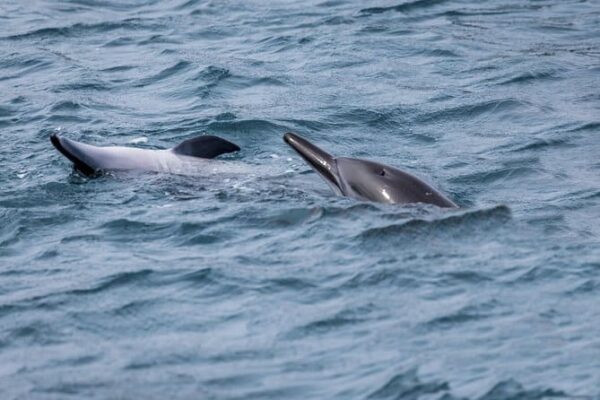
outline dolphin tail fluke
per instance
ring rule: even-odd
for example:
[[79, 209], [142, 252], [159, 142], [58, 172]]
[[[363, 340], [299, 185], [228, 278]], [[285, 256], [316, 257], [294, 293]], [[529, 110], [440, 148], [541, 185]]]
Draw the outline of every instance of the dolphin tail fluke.
[[98, 169], [93, 167], [93, 163], [86, 154], [85, 147], [90, 146], [69, 139], [63, 138], [54, 133], [50, 138], [50, 139], [55, 148], [74, 164], [75, 168], [83, 174], [87, 176], [92, 176], [98, 173]]
[[214, 158], [222, 154], [239, 151], [240, 147], [235, 144], [216, 136], [199, 136], [185, 141], [176, 146], [172, 149], [176, 154], [209, 159]]

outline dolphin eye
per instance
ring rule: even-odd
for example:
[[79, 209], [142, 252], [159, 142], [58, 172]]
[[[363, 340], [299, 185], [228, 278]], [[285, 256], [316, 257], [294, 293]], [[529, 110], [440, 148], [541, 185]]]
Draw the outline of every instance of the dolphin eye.
[[385, 176], [385, 171], [383, 168], [379, 173], [380, 176]]

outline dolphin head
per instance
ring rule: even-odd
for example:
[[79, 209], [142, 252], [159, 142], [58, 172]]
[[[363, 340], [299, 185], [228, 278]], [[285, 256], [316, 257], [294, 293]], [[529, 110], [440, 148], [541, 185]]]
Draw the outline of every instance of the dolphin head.
[[439, 192], [420, 179], [411, 174], [393, 167], [373, 161], [342, 157], [337, 158], [297, 135], [292, 133], [286, 133], [283, 140], [303, 157], [306, 162], [321, 175], [337, 194], [358, 199], [392, 204], [399, 203], [425, 203], [432, 204], [442, 207], [457, 207], [454, 203]]

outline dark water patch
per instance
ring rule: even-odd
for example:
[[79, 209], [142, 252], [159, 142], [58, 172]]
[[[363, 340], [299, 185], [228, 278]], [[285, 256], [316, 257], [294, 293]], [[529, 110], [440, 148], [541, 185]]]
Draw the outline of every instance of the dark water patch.
[[286, 335], [290, 339], [296, 339], [303, 338], [314, 335], [321, 336], [321, 335], [334, 334], [351, 326], [363, 325], [370, 321], [373, 322], [378, 318], [373, 308], [368, 306], [354, 308], [341, 310], [333, 315], [310, 322], [301, 326], [296, 327]]
[[226, 68], [215, 66], [210, 65], [198, 73], [194, 78], [194, 80], [198, 80], [203, 81], [209, 83], [217, 83], [232, 76], [231, 75], [230, 71]]
[[438, 57], [446, 59], [449, 58], [460, 58], [463, 56], [456, 51], [446, 49], [438, 48], [427, 48], [419, 50], [420, 55], [431, 57]]
[[0, 118], [5, 118], [13, 116], [16, 112], [15, 110], [9, 107], [4, 106], [0, 106]]
[[194, 285], [211, 285], [217, 283], [218, 276], [215, 270], [211, 268], [203, 268], [192, 272], [188, 272], [178, 277], [177, 281], [190, 283]]
[[73, 357], [69, 357], [64, 359], [59, 360], [53, 363], [53, 367], [54, 366], [62, 367], [60, 366], [70, 367], [85, 366], [94, 363], [98, 361], [102, 358], [100, 354], [95, 354], [91, 355], [85, 355]]
[[227, 239], [221, 235], [198, 233], [193, 235], [192, 235], [184, 240], [179, 240], [179, 245], [185, 247], [189, 246], [202, 245], [208, 245], [216, 243]]
[[92, 396], [93, 393], [99, 389], [106, 386], [109, 382], [96, 382], [92, 383], [86, 382], [62, 382], [62, 383], [36, 388], [32, 393], [43, 393], [46, 395], [50, 395], [57, 394], [61, 396], [76, 396], [81, 395]]
[[498, 206], [490, 209], [473, 210], [432, 219], [410, 219], [403, 222], [367, 229], [358, 234], [355, 238], [363, 245], [375, 246], [379, 248], [392, 248], [392, 246], [406, 246], [413, 242], [406, 242], [410, 237], [414, 240], [430, 240], [436, 237], [471, 237], [474, 233], [489, 230], [495, 230], [504, 225], [511, 219], [511, 213], [509, 208], [505, 206]]
[[462, 120], [481, 117], [488, 115], [506, 114], [523, 108], [526, 104], [513, 99], [502, 99], [487, 101], [468, 105], [464, 105], [430, 112], [416, 116], [416, 123], [438, 123], [443, 121]]
[[23, 325], [11, 328], [13, 329], [4, 330], [0, 343], [4, 342], [5, 346], [25, 346], [29, 345], [36, 346], [53, 345], [61, 343], [64, 341], [61, 332], [50, 324], [40, 321], [36, 321]]
[[480, 185], [485, 184], [491, 184], [497, 182], [502, 182], [516, 179], [520, 179], [525, 176], [538, 173], [539, 171], [536, 167], [528, 166], [511, 165], [501, 167], [487, 171], [480, 172], [476, 172], [466, 175], [459, 176], [449, 179], [449, 182], [453, 184], [476, 184]]
[[568, 147], [573, 147], [568, 138], [561, 138], [547, 139], [540, 138], [533, 140], [529, 143], [517, 147], [512, 151], [537, 151], [557, 148]]
[[397, 374], [392, 377], [379, 388], [367, 396], [367, 399], [413, 399], [428, 398], [434, 395], [442, 395], [439, 399], [446, 399], [450, 388], [447, 382], [423, 382], [418, 376], [416, 369], [411, 369], [405, 372]]
[[483, 320], [495, 317], [500, 317], [510, 315], [511, 311], [495, 300], [472, 305], [468, 305], [455, 312], [434, 318], [422, 324], [421, 328], [427, 331], [441, 329], [443, 330], [457, 328], [463, 324], [474, 323]]
[[116, 11], [132, 11], [152, 5], [157, 3], [157, 0], [131, 0], [124, 2], [120, 1], [108, 0], [65, 0], [69, 4], [73, 4], [82, 6], [86, 7], [95, 8], [106, 9]]
[[221, 113], [215, 116], [214, 119], [216, 121], [232, 121], [238, 118], [237, 117], [235, 114], [234, 114], [230, 112], [224, 112], [226, 113]]
[[139, 67], [131, 65], [119, 65], [121, 66], [116, 66], [99, 70], [102, 72], [112, 73], [128, 71]]
[[85, 243], [102, 242], [104, 239], [103, 235], [95, 234], [78, 234], [76, 235], [72, 235], [63, 237], [60, 242], [64, 244], [66, 244], [74, 242], [83, 242]]
[[389, 27], [388, 27], [384, 25], [368, 25], [368, 26], [361, 28], [359, 32], [362, 34], [364, 33], [369, 34], [371, 33], [376, 34], [385, 32], [389, 31]]
[[535, 226], [537, 226], [544, 231], [549, 234], [555, 232], [560, 231], [565, 229], [566, 223], [564, 216], [560, 215], [552, 215], [550, 216], [546, 216], [531, 218], [526, 222], [529, 224]]
[[136, 316], [142, 314], [151, 310], [156, 306], [163, 304], [159, 299], [146, 299], [144, 300], [136, 300], [129, 302], [110, 311], [109, 314], [119, 318], [127, 317], [132, 316]]
[[578, 396], [568, 396], [565, 392], [552, 389], [525, 389], [523, 385], [514, 379], [498, 382], [492, 389], [479, 398], [479, 400], [519, 399], [538, 400], [556, 398], [563, 398], [567, 399], [580, 397]]
[[436, 284], [442, 287], [446, 287], [452, 285], [462, 285], [463, 283], [476, 284], [483, 284], [493, 282], [493, 278], [487, 275], [482, 271], [455, 271], [442, 274]]
[[4, 62], [0, 63], [0, 69], [11, 71], [11, 73], [4, 75], [0, 75], [0, 82], [22, 78], [34, 73], [48, 70], [54, 64], [50, 61], [43, 58], [37, 58], [33, 59], [29, 57], [19, 57], [15, 58], [9, 57]]
[[358, 318], [345, 317], [342, 312], [340, 315], [337, 315], [330, 318], [310, 323], [294, 330], [285, 337], [292, 340], [306, 337], [312, 335], [322, 335], [335, 332], [337, 330], [342, 330], [348, 327], [366, 321], [363, 319]]
[[145, 286], [149, 283], [154, 274], [157, 274], [152, 270], [147, 269], [138, 271], [118, 273], [106, 278], [101, 282], [89, 288], [83, 289], [75, 289], [64, 293], [64, 295], [85, 296], [105, 292], [124, 287], [139, 285]]
[[125, 46], [130, 45], [136, 41], [133, 38], [129, 37], [118, 37], [120, 38], [113, 39], [103, 45], [103, 47], [114, 47]]
[[174, 8], [177, 10], [182, 10], [187, 8], [194, 7], [203, 3], [201, 0], [188, 0], [183, 2]]
[[141, 18], [130, 18], [120, 21], [113, 22], [108, 21], [91, 24], [77, 23], [71, 25], [60, 27], [49, 27], [37, 29], [23, 33], [7, 36], [0, 39], [9, 40], [20, 40], [39, 39], [44, 40], [66, 38], [79, 37], [101, 33], [105, 33], [117, 30], [131, 30], [160, 28], [160, 25], [153, 24], [149, 24]]
[[111, 85], [98, 79], [90, 78], [85, 78], [87, 79], [82, 79], [75, 82], [58, 84], [50, 89], [53, 93], [62, 93], [74, 91], [77, 92], [79, 91], [84, 92], [91, 92], [108, 91], [112, 89]]
[[65, 270], [60, 268], [50, 269], [40, 269], [42, 270], [34, 269], [36, 270], [23, 269], [20, 266], [15, 269], [7, 269], [0, 272], [0, 276], [8, 276], [6, 277], [15, 276], [41, 275], [49, 276], [65, 272]]
[[245, 136], [250, 135], [258, 135], [263, 136], [268, 134], [279, 135], [287, 130], [285, 126], [265, 120], [255, 119], [245, 119], [247, 120], [223, 121], [217, 121], [209, 123], [207, 127], [207, 131], [217, 134], [219, 133], [236, 134]]
[[446, 2], [446, 0], [416, 0], [412, 1], [407, 1], [403, 3], [397, 5], [385, 7], [374, 7], [361, 9], [360, 12], [361, 14], [366, 15], [379, 14], [391, 11], [405, 13], [409, 13], [415, 11], [425, 10], [432, 7], [442, 4]]
[[285, 293], [291, 290], [299, 293], [303, 294], [309, 290], [318, 288], [318, 285], [315, 284], [302, 279], [291, 277], [281, 277], [283, 278], [268, 279], [263, 286], [259, 287], [258, 291], [265, 294], [280, 293]]
[[271, 213], [266, 217], [268, 221], [269, 227], [275, 228], [288, 229], [294, 226], [307, 223], [317, 219], [323, 214], [319, 208], [297, 208], [295, 209], [288, 209], [281, 212]]
[[[213, 25], [195, 31], [189, 34], [189, 40], [207, 40], [218, 41], [226, 39], [234, 34], [233, 28], [231, 27], [217, 26]], [[205, 14], [205, 8], [201, 10], [195, 10], [191, 12], [191, 15], [201, 15]]]
[[274, 349], [261, 351], [249, 350], [235, 350], [226, 354], [217, 354], [210, 357], [210, 360], [217, 363], [225, 363], [229, 362], [249, 360], [262, 359], [266, 359], [270, 358], [274, 356], [275, 351]]
[[60, 254], [57, 250], [44, 250], [35, 257], [35, 260], [38, 261], [50, 260], [51, 259], [58, 258]]
[[345, 0], [327, 0], [317, 4], [317, 7], [331, 8], [334, 7], [341, 6], [347, 3], [347, 1]]
[[241, 372], [243, 373], [238, 373], [233, 376], [218, 378], [209, 379], [204, 382], [206, 385], [218, 387], [236, 387], [242, 385], [256, 385], [259, 379], [256, 373], [248, 372]]
[[140, 46], [145, 46], [151, 44], [181, 44], [181, 42], [164, 35], [152, 35], [151, 37], [141, 40], [136, 44]]
[[317, 131], [328, 131], [331, 129], [335, 129], [336, 125], [314, 120], [285, 119], [284, 120], [278, 120], [286, 125], [286, 129], [290, 130], [290, 129], [302, 131], [302, 130]]
[[[328, 207], [323, 207], [322, 212], [324, 217], [328, 218], [332, 218], [349, 219], [358, 218], [365, 213], [370, 211], [375, 212], [382, 211], [379, 205], [375, 203], [363, 202], [355, 202], [355, 203], [339, 205], [340, 206], [330, 205], [326, 206]], [[410, 214], [405, 214], [405, 216], [410, 216]]]
[[574, 288], [566, 292], [567, 295], [572, 296], [585, 295], [589, 295], [597, 293], [600, 288], [600, 282], [596, 279], [589, 279], [584, 282], [578, 285]]
[[342, 126], [349, 125], [350, 123], [369, 126], [374, 128], [385, 129], [398, 129], [399, 126], [407, 124], [411, 117], [411, 110], [407, 109], [385, 110], [373, 110], [360, 108], [356, 108], [345, 111], [334, 113], [329, 118], [334, 122]]
[[23, 104], [28, 103], [28, 101], [27, 97], [21, 95], [16, 97], [15, 96], [12, 100], [11, 98], [10, 104]]
[[81, 104], [73, 101], [62, 101], [53, 105], [50, 109], [51, 112], [62, 112], [67, 111], [71, 112], [80, 110], [83, 108]]
[[172, 77], [180, 74], [190, 69], [191, 67], [191, 63], [184, 61], [180, 61], [170, 67], [169, 67], [150, 77], [142, 79], [133, 86], [138, 87], [143, 87], [159, 83]]
[[68, 123], [73, 123], [82, 124], [90, 122], [91, 120], [87, 118], [81, 116], [71, 115], [58, 114], [54, 114], [46, 118], [46, 122], [51, 123], [61, 124]]
[[440, 16], [455, 17], [460, 17], [483, 16], [495, 16], [499, 15], [512, 14], [520, 10], [519, 6], [501, 6], [494, 8], [467, 8], [444, 11]]
[[574, 132], [593, 131], [600, 131], [600, 122], [590, 122], [588, 123], [582, 124], [581, 126], [571, 129], [570, 132]]
[[563, 22], [564, 23], [555, 22], [551, 23], [547, 21], [543, 21], [545, 22], [539, 24], [536, 29], [543, 32], [552, 33], [575, 32], [579, 30], [573, 23], [569, 23]]
[[341, 16], [333, 16], [335, 17], [330, 17], [325, 19], [322, 24], [329, 25], [346, 25], [354, 23], [354, 19], [352, 18], [345, 17]]
[[527, 268], [523, 268], [523, 273], [508, 283], [512, 284], [525, 284], [525, 285], [547, 280], [555, 280], [568, 275], [568, 271], [562, 269], [563, 265], [554, 265], [550, 264], [552, 265], [535, 266]]
[[[220, 89], [225, 90], [231, 90], [240, 89], [248, 86], [248, 79], [233, 76], [228, 69], [215, 66], [208, 66], [188, 80], [194, 84], [195, 88], [192, 92], [194, 96], [202, 98], [207, 98], [211, 96]], [[201, 86], [195, 86], [199, 84]]]
[[518, 84], [525, 84], [547, 80], [552, 80], [554, 81], [562, 78], [561, 74], [565, 72], [565, 69], [548, 68], [544, 69], [533, 70], [517, 73], [516, 75], [508, 78], [497, 83], [501, 85]]
[[293, 36], [273, 36], [262, 39], [258, 42], [264, 50], [269, 50], [275, 53], [282, 52], [287, 50], [292, 49], [298, 44], [298, 40]]
[[357, 272], [341, 285], [341, 290], [354, 290], [360, 288], [376, 287], [387, 288], [392, 287], [400, 289], [405, 288], [417, 287], [422, 284], [417, 276], [406, 272], [397, 260], [391, 260], [398, 265], [386, 268], [373, 268]]
[[99, 227], [105, 240], [115, 241], [118, 242], [124, 240], [159, 240], [163, 238], [168, 237], [176, 233], [179, 226], [175, 223], [155, 223], [147, 221], [138, 221], [130, 219], [122, 218], [105, 223]]
[[197, 364], [202, 360], [198, 355], [186, 353], [181, 354], [171, 354], [148, 357], [142, 357], [138, 360], [134, 360], [125, 366], [123, 370], [145, 370], [155, 368], [160, 365], [162, 366], [185, 365], [190, 365]]

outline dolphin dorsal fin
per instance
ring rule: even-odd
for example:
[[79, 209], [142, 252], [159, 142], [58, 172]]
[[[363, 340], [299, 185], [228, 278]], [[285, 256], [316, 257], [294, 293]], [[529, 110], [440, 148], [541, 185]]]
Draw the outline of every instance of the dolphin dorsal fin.
[[216, 136], [201, 136], [186, 140], [173, 148], [172, 150], [177, 154], [208, 159], [217, 157], [222, 154], [239, 151], [240, 147], [235, 144]]

